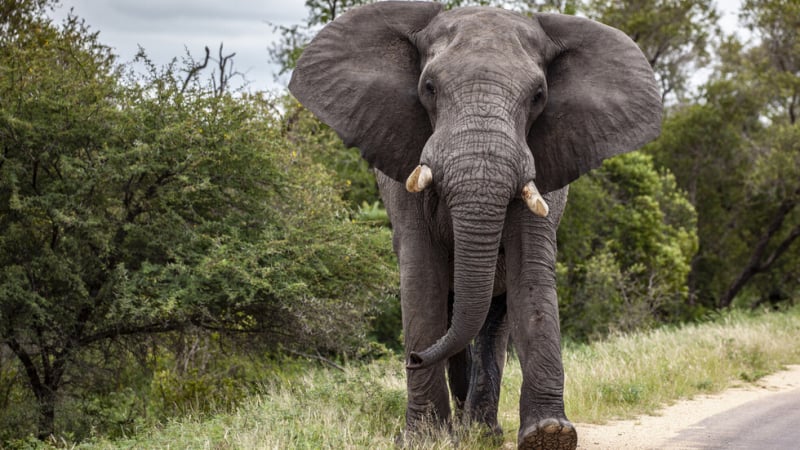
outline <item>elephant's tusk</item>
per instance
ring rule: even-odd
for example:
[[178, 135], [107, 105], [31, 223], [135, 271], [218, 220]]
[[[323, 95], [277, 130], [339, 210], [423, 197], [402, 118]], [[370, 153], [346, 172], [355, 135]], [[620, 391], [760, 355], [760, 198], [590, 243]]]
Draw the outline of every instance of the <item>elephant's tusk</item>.
[[529, 209], [535, 214], [542, 217], [546, 217], [549, 212], [549, 208], [532, 180], [522, 189], [522, 197]]
[[406, 190], [413, 193], [424, 191], [432, 182], [433, 178], [431, 169], [425, 165], [419, 165], [408, 178], [406, 182]]

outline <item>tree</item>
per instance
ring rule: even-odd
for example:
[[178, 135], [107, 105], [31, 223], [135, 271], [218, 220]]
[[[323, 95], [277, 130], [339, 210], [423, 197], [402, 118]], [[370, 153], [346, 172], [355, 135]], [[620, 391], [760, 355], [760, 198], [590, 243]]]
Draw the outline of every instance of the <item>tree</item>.
[[800, 234], [800, 214], [797, 207], [800, 196], [797, 109], [800, 98], [800, 46], [798, 39], [798, 6], [793, 2], [771, 1], [746, 1], [743, 6], [742, 18], [760, 41], [747, 47], [735, 38], [728, 38], [719, 46], [720, 64], [704, 90], [701, 104], [678, 110], [665, 124], [663, 137], [652, 148], [656, 159], [678, 175], [679, 184], [688, 191], [699, 212], [700, 251], [693, 264], [692, 289], [697, 301], [710, 307], [729, 307], [741, 293], [752, 304], [792, 297], [792, 290], [798, 287], [796, 242]]
[[[759, 45], [751, 51], [762, 53], [754, 58], [756, 64], [761, 63], [760, 69], [766, 69], [766, 73], [761, 73], [763, 83], [772, 87], [769, 93], [770, 115], [780, 117], [786, 122], [793, 125], [797, 121], [800, 105], [800, 4], [787, 0], [745, 0], [742, 7], [741, 18], [746, 26], [760, 39]], [[748, 65], [749, 70], [755, 69], [754, 65]]]
[[160, 70], [141, 57], [150, 72], [128, 80], [110, 52], [80, 20], [72, 16], [59, 28], [43, 17], [48, 3], [19, 0], [0, 12], [0, 71], [0, 277], [0, 344], [14, 354], [39, 405], [36, 432], [41, 438], [53, 434], [60, 390], [81, 381], [82, 359], [103, 343], [193, 327], [242, 334], [274, 346], [334, 352], [353, 351], [364, 343], [367, 325], [383, 298], [391, 297], [396, 274], [386, 231], [352, 223], [330, 174], [287, 141], [272, 102], [261, 95], [234, 96], [219, 89], [224, 83], [203, 82], [189, 66], [190, 83], [175, 62]]
[[[2, 339], [22, 363], [40, 407], [39, 427], [42, 437], [52, 433], [56, 390], [61, 385], [67, 361], [86, 333], [86, 316], [90, 303], [73, 303], [68, 301], [74, 294], [84, 298], [100, 294], [97, 284], [80, 280], [76, 273], [85, 270], [91, 279], [99, 262], [92, 254], [92, 249], [72, 243], [68, 234], [83, 234], [90, 238], [85, 244], [100, 246], [96, 228], [84, 215], [83, 200], [94, 195], [93, 186], [80, 186], [81, 198], [70, 196], [78, 188], [76, 179], [64, 170], [67, 165], [87, 174], [99, 163], [93, 159], [85, 159], [79, 165], [79, 148], [88, 143], [103, 145], [99, 136], [117, 117], [108, 99], [115, 91], [113, 59], [107, 49], [96, 45], [93, 37], [73, 18], [59, 31], [41, 18], [46, 5], [42, 2], [5, 2], [9, 10], [3, 12], [0, 46], [4, 75], [0, 80], [3, 101], [0, 128], [3, 156], [0, 162], [0, 227], [2, 234], [0, 241], [0, 331]], [[77, 254], [87, 257], [82, 261], [63, 261], [58, 254]], [[48, 317], [69, 315], [72, 320], [55, 325]], [[78, 125], [74, 122], [81, 116], [96, 118]], [[76, 151], [63, 152], [65, 146]]]
[[[760, 133], [754, 135], [750, 147], [754, 156], [752, 170], [748, 179], [748, 207], [761, 210], [761, 216], [756, 225], [749, 226], [751, 250], [746, 262], [719, 299], [720, 306], [727, 307], [755, 275], [772, 271], [793, 247], [800, 236], [800, 144], [800, 125], [797, 121], [800, 105], [800, 6], [797, 2], [778, 0], [746, 0], [742, 8], [741, 19], [761, 42], [752, 49], [740, 49], [741, 58], [733, 53], [733, 61], [722, 61], [738, 73], [736, 77], [753, 93], [766, 101], [760, 115], [769, 125]], [[788, 277], [797, 285], [797, 264], [793, 264], [793, 276]]]
[[728, 269], [730, 250], [738, 245], [734, 237], [734, 229], [726, 225], [731, 206], [741, 203], [741, 180], [736, 177], [746, 170], [746, 162], [740, 149], [742, 143], [740, 129], [753, 119], [746, 104], [723, 102], [717, 104], [691, 105], [673, 111], [665, 120], [660, 138], [647, 147], [646, 151], [653, 156], [658, 166], [665, 167], [674, 174], [678, 184], [685, 192], [697, 212], [698, 251], [692, 260], [692, 268], [689, 280], [690, 295], [688, 301], [692, 306], [716, 309], [716, 298], [721, 288], [720, 283]]
[[[759, 140], [754, 165], [745, 185], [747, 189], [747, 203], [749, 212], [754, 213], [755, 223], [747, 223], [742, 233], [749, 244], [746, 260], [719, 299], [719, 306], [728, 307], [747, 284], [757, 275], [771, 272], [775, 269], [786, 271], [783, 284], [785, 290], [797, 288], [799, 271], [798, 266], [800, 259], [795, 252], [792, 263], [781, 267], [779, 263], [790, 257], [791, 251], [797, 249], [796, 241], [800, 238], [800, 171], [800, 126], [793, 125], [772, 125]], [[771, 299], [773, 295], [783, 296], [785, 300], [794, 297], [773, 287], [759, 293], [752, 303], [757, 304], [781, 299]]]

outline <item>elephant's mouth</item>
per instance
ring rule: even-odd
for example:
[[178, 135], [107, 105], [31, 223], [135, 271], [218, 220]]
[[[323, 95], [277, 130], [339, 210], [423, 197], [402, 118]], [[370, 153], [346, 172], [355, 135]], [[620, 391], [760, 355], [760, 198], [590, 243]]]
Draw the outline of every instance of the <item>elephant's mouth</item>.
[[[549, 207], [532, 179], [525, 184], [519, 195], [531, 211], [538, 216], [545, 217], [549, 214]], [[425, 164], [419, 164], [407, 178], [405, 184], [407, 191], [413, 193], [421, 192], [428, 188], [433, 182], [434, 175], [430, 167]]]

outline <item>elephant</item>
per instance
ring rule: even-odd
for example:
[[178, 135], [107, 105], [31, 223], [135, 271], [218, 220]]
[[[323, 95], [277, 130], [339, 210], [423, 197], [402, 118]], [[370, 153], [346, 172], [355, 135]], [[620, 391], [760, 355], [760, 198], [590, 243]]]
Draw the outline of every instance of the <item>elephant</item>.
[[497, 417], [500, 386], [509, 338], [518, 356], [523, 377], [519, 403], [518, 448], [577, 448], [577, 431], [564, 412], [564, 374], [555, 277], [556, 233], [566, 203], [569, 183], [614, 155], [634, 150], [660, 135], [662, 101], [652, 68], [635, 43], [624, 32], [588, 19], [560, 14], [537, 13], [528, 16], [494, 7], [466, 7], [447, 10], [436, 2], [385, 1], [353, 8], [325, 26], [303, 50], [288, 87], [298, 101], [337, 132], [347, 147], [357, 147], [374, 170], [380, 193], [392, 223], [393, 245], [398, 258], [407, 383], [406, 435], [412, 435], [432, 422], [448, 428], [452, 421], [451, 399], [459, 415], [486, 426], [489, 433], [502, 433]]

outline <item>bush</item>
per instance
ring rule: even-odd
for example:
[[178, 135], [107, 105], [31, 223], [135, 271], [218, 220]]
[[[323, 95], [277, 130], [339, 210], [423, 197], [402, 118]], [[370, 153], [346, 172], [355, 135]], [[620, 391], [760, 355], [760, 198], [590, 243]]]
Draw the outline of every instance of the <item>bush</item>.
[[[370, 322], [394, 294], [397, 278], [388, 230], [353, 221], [335, 176], [312, 158], [317, 148], [312, 141], [291, 142], [277, 108], [279, 101], [260, 94], [232, 94], [201, 78], [196, 70], [173, 63], [159, 69], [142, 52], [137, 59], [147, 70], [138, 76], [118, 64], [108, 48], [75, 16], [56, 27], [44, 14], [48, 1], [20, 0], [10, 4], [11, 14], [0, 10], [0, 98], [0, 139], [4, 145], [0, 168], [0, 349], [16, 361], [2, 372], [24, 374], [25, 382], [12, 385], [28, 387], [39, 408], [34, 431], [41, 438], [85, 431], [95, 425], [71, 414], [78, 410], [103, 422], [124, 422], [124, 414], [103, 399], [75, 404], [74, 395], [128, 398], [142, 389], [138, 383], [129, 394], [122, 385], [93, 389], [91, 382], [127, 359], [108, 350], [121, 342], [132, 346], [159, 333], [173, 333], [198, 328], [245, 336], [256, 345], [354, 356], [372, 352], [367, 336]], [[166, 391], [165, 397], [181, 403], [202, 395], [206, 386], [226, 379], [206, 372], [173, 374], [154, 371], [164, 376], [155, 385], [187, 384], [187, 391]], [[5, 437], [32, 431], [28, 427], [0, 431]], [[9, 425], [22, 419], [6, 416]]]
[[696, 217], [693, 207], [676, 185], [674, 177], [669, 173], [656, 171], [651, 157], [638, 151], [609, 159], [599, 169], [583, 177], [571, 185], [569, 202], [558, 233], [560, 259], [557, 267], [562, 321], [565, 335], [578, 340], [603, 336], [612, 330], [625, 331], [658, 323], [680, 321], [690, 314], [686, 302], [688, 293], [687, 282], [691, 259], [697, 250]]

